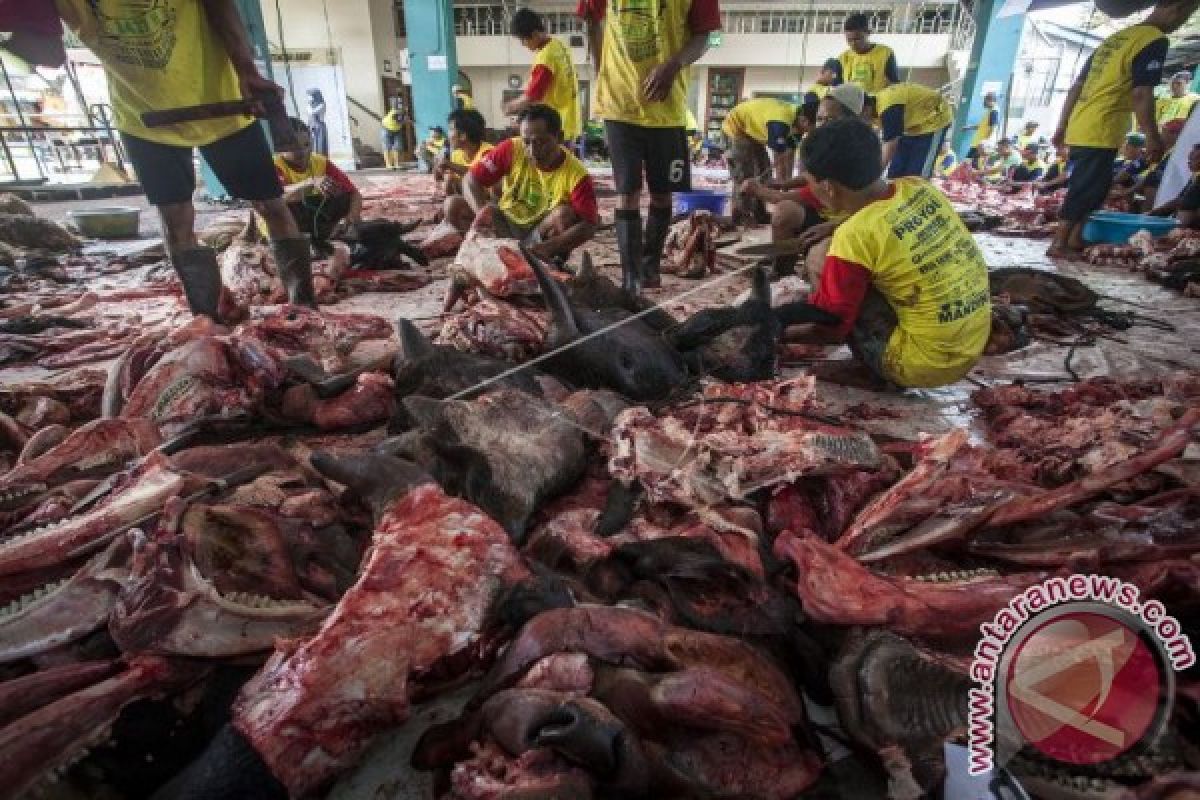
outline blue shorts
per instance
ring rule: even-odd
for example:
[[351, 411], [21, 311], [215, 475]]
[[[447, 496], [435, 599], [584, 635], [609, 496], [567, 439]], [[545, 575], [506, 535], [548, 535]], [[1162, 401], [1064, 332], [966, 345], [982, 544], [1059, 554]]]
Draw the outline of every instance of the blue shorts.
[[940, 146], [945, 130], [937, 132], [913, 136], [904, 135], [899, 138], [897, 148], [889, 166], [888, 177], [893, 178], [912, 176], [928, 178], [933, 164], [933, 158]]

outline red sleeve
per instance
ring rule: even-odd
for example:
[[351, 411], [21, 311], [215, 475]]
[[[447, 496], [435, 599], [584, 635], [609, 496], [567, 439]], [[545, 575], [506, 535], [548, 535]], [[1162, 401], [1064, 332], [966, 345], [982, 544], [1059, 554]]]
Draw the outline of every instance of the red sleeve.
[[600, 21], [604, 18], [607, 8], [606, 0], [579, 0], [577, 5], [576, 16], [593, 21]]
[[334, 184], [341, 192], [349, 194], [355, 192], [357, 188], [344, 172], [335, 164], [328, 160], [326, 168], [326, 176], [331, 179]]
[[793, 194], [796, 198], [797, 202], [809, 209], [819, 212], [823, 208], [822, 204], [812, 191], [811, 186], [805, 185], [794, 190]]
[[525, 91], [525, 95], [531, 102], [540, 102], [550, 88], [553, 80], [553, 73], [544, 65], [540, 64], [533, 67], [530, 81]]
[[721, 29], [722, 25], [718, 0], [693, 0], [688, 15], [688, 27], [693, 34], [706, 33]]
[[833, 256], [827, 256], [824, 265], [819, 287], [809, 302], [813, 305], [840, 317], [843, 321], [836, 331], [843, 337], [848, 336], [858, 316], [859, 310], [870, 284], [870, 272], [860, 264]]
[[597, 202], [593, 180], [590, 175], [580, 180], [570, 194], [570, 206], [580, 218], [592, 224], [597, 224], [599, 220]]
[[490, 188], [502, 180], [511, 170], [513, 158], [513, 139], [506, 139], [476, 161], [470, 168], [469, 173], [485, 187]]

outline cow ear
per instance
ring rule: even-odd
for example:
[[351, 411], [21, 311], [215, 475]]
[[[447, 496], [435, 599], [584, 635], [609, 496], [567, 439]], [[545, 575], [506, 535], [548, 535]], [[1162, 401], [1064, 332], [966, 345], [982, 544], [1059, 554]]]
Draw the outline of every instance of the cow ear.
[[415, 361], [433, 354], [435, 352], [432, 344], [411, 321], [402, 318], [397, 321], [396, 325], [400, 341], [400, 356], [407, 362]]
[[589, 279], [595, 277], [596, 271], [592, 258], [589, 252], [585, 250], [582, 256], [581, 266], [576, 276], [581, 279]]
[[520, 250], [533, 271], [547, 306], [561, 335], [579, 336], [579, 327], [573, 311], [561, 285], [551, 277], [544, 264], [522, 244]]

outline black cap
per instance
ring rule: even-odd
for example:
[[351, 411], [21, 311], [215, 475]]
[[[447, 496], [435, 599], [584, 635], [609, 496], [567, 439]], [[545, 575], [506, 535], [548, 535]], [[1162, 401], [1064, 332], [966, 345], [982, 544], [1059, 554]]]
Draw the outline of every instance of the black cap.
[[842, 66], [840, 60], [836, 58], [830, 58], [825, 61], [823, 65], [823, 69], [828, 70], [834, 73], [836, 81], [840, 83], [843, 79]]

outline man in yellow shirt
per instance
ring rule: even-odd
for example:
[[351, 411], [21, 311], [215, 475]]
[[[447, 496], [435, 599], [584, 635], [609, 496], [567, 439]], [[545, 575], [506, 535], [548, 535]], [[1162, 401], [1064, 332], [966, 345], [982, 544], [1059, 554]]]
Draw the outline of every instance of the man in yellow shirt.
[[1023, 126], [1022, 132], [1015, 137], [1015, 145], [1018, 150], [1023, 151], [1031, 144], [1038, 145], [1038, 140], [1037, 131], [1039, 127], [1039, 122], [1035, 120], [1027, 120]]
[[970, 147], [966, 155], [967, 160], [976, 161], [980, 156], [980, 146], [990, 143], [999, 127], [999, 113], [996, 107], [997, 103], [997, 96], [990, 92], [984, 95], [983, 103], [984, 107], [982, 115], [978, 123], [971, 125], [964, 126], [964, 130], [974, 130]]
[[[685, 127], [687, 68], [707, 51], [710, 32], [721, 28], [718, 0], [579, 0], [577, 14], [587, 20], [590, 47], [594, 66], [596, 115], [604, 120], [618, 199], [614, 222], [625, 288], [633, 292], [661, 286], [660, 263], [672, 216], [672, 192], [690, 190], [690, 162]], [[651, 206], [644, 232], [640, 208], [644, 173]]]
[[1168, 94], [1156, 101], [1156, 118], [1160, 127], [1168, 122], [1177, 119], [1186, 120], [1190, 115], [1196, 103], [1200, 97], [1189, 91], [1192, 78], [1192, 73], [1185, 71], [1181, 71], [1173, 75], [1170, 81]]
[[[570, 252], [593, 237], [599, 219], [594, 184], [584, 165], [563, 146], [561, 121], [556, 110], [544, 105], [535, 105], [520, 113], [520, 136], [500, 143], [470, 168], [464, 181], [464, 193], [475, 215], [490, 215], [492, 226], [499, 235], [524, 241], [541, 258], [566, 260]], [[495, 203], [488, 189], [501, 185], [501, 198]]]
[[840, 57], [843, 81], [859, 84], [868, 95], [875, 94], [890, 84], [900, 82], [897, 63], [893, 51], [887, 45], [871, 43], [869, 20], [865, 14], [856, 13], [848, 16], [844, 23], [844, 36], [849, 47]]
[[475, 216], [468, 202], [462, 195], [462, 182], [469, 169], [494, 148], [483, 140], [486, 130], [485, 118], [477, 111], [455, 110], [448, 115], [449, 141], [452, 148], [450, 158], [441, 162], [435, 170], [435, 179], [442, 181], [447, 196], [443, 206], [444, 218], [462, 232], [466, 232]]
[[946, 130], [953, 120], [953, 114], [944, 97], [936, 90], [914, 83], [894, 83], [879, 91], [876, 96], [867, 98], [868, 109], [879, 118], [882, 131], [883, 147], [882, 157], [889, 178], [912, 176], [929, 177], [935, 156]]
[[[776, 185], [781, 185], [791, 179], [798, 135], [804, 122], [803, 107], [773, 98], [757, 98], [741, 102], [731, 110], [723, 122], [722, 131], [729, 145], [725, 155], [732, 186], [741, 187], [744, 182], [764, 180], [773, 172]], [[739, 192], [737, 216], [749, 219], [758, 225], [771, 221], [762, 202], [755, 196]]]
[[1072, 169], [1057, 231], [1048, 253], [1052, 257], [1064, 257], [1081, 252], [1085, 244], [1081, 231], [1091, 213], [1101, 208], [1107, 198], [1113, 179], [1113, 165], [1128, 129], [1130, 113], [1134, 113], [1145, 136], [1147, 161], [1156, 162], [1161, 158], [1164, 148], [1155, 117], [1154, 87], [1159, 84], [1168, 46], [1167, 35], [1177, 30], [1200, 5], [1200, 0], [1178, 0], [1159, 4], [1143, 22], [1121, 30], [1104, 40], [1089, 58], [1067, 95], [1057, 129], [1052, 139], [1055, 148], [1070, 146]]
[[937, 387], [958, 381], [968, 373], [984, 350], [991, 328], [991, 305], [986, 263], [974, 239], [944, 195], [925, 180], [909, 176], [890, 182], [883, 179], [879, 143], [874, 131], [860, 119], [843, 119], [818, 128], [805, 139], [801, 152], [805, 175], [814, 194], [830, 209], [849, 215], [836, 230], [820, 272], [809, 277], [817, 288], [808, 302], [842, 318], [840, 327], [809, 330], [811, 338], [847, 342], [855, 356], [879, 383], [897, 387]]
[[456, 110], [475, 110], [476, 107], [471, 94], [462, 85], [456, 84], [452, 87], [452, 94], [454, 101]]
[[842, 66], [839, 59], [831, 58], [826, 60], [820, 70], [814, 83], [806, 90], [803, 100], [803, 105], [806, 118], [811, 126], [816, 124], [816, 117], [820, 101], [826, 96], [832, 88], [842, 84]]
[[[313, 152], [311, 131], [301, 119], [291, 118], [291, 122], [297, 144], [295, 149], [279, 152], [273, 159], [277, 174], [284, 187], [284, 199], [300, 230], [309, 236], [316, 247], [326, 247], [330, 237], [341, 228], [352, 234], [361, 219], [362, 196], [358, 189], [340, 169], [325, 156]], [[260, 216], [259, 221], [260, 229], [266, 229]]]
[[148, 200], [160, 213], [168, 256], [180, 280], [190, 310], [217, 319], [222, 287], [216, 252], [199, 244], [194, 232], [194, 148], [199, 148], [218, 179], [234, 197], [249, 201], [267, 225], [279, 274], [291, 302], [316, 307], [308, 239], [301, 235], [284, 201], [265, 133], [252, 116], [239, 115], [151, 128], [142, 123], [141, 115], [148, 111], [283, 94], [282, 88], [260, 76], [233, 0], [158, 0], [152, 5], [136, 0], [57, 0], [59, 14], [104, 65], [117, 128]]
[[573, 146], [582, 132], [581, 116], [577, 79], [570, 50], [558, 39], [548, 35], [540, 15], [529, 9], [520, 9], [513, 16], [511, 27], [512, 35], [534, 54], [534, 60], [524, 93], [503, 106], [506, 114], [515, 115], [535, 104], [549, 105], [558, 112], [562, 121], [565, 141]]
[[444, 129], [439, 126], [434, 126], [430, 128], [426, 139], [422, 144], [417, 157], [425, 171], [432, 173], [436, 165], [440, 163], [446, 156], [446, 137]]
[[394, 170], [398, 169], [400, 160], [400, 153], [404, 148], [403, 134], [406, 117], [404, 110], [399, 100], [396, 100], [381, 120], [382, 132], [382, 141], [385, 164], [389, 169]]

